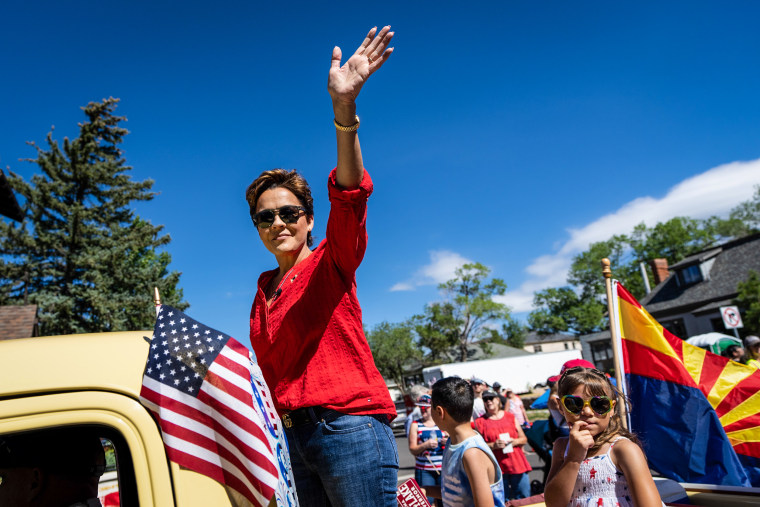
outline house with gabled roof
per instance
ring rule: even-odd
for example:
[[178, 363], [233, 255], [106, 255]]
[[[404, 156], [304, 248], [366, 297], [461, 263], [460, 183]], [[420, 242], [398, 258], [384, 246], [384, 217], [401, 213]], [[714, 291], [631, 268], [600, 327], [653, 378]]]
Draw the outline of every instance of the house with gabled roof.
[[543, 334], [533, 331], [526, 333], [523, 349], [527, 351], [536, 353], [541, 352], [554, 352], [566, 350], [572, 350], [581, 348], [580, 342], [576, 336], [564, 333]]
[[[754, 234], [730, 241], [721, 245], [698, 252], [671, 266], [667, 266], [663, 259], [658, 259], [654, 266], [656, 285], [652, 291], [640, 301], [650, 314], [670, 332], [683, 339], [714, 331], [726, 333], [719, 307], [730, 306], [738, 295], [737, 286], [748, 278], [750, 271], [760, 272], [760, 234]], [[743, 334], [741, 330], [742, 335], [755, 334], [760, 330], [747, 330]]]
[[[651, 263], [656, 285], [649, 294], [640, 300], [645, 309], [665, 328], [676, 336], [685, 340], [693, 336], [713, 332], [734, 334], [725, 328], [719, 307], [732, 306], [738, 294], [737, 287], [739, 283], [747, 280], [751, 270], [760, 273], [760, 233], [729, 241], [693, 254], [671, 266], [663, 259], [656, 259]], [[613, 367], [609, 329], [580, 337], [583, 357], [606, 371]], [[739, 329], [739, 337], [760, 333], [760, 329]]]

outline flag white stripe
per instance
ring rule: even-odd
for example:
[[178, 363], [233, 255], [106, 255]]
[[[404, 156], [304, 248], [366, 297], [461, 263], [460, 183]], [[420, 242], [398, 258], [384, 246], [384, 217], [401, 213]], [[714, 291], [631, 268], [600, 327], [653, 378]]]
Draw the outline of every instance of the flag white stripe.
[[220, 354], [235, 362], [239, 364], [246, 369], [249, 369], [251, 363], [249, 357], [240, 353], [229, 347], [225, 346]]
[[[208, 382], [204, 382], [201, 387], [201, 391], [203, 391], [209, 396], [222, 402], [226, 406], [232, 409], [239, 415], [257, 423], [260, 426], [262, 421], [260, 414], [253, 408], [252, 404], [245, 404], [230, 394]], [[228, 428], [232, 432], [232, 428]]]
[[209, 369], [209, 370], [225, 380], [248, 393], [252, 393], [252, 387], [250, 381], [250, 371], [247, 379], [242, 377], [237, 373], [230, 370], [221, 364], [214, 362]]
[[[237, 445], [228, 441], [223, 435], [213, 430], [209, 427], [183, 415], [177, 413], [165, 407], [161, 407], [142, 397], [142, 402], [151, 409], [156, 412], [160, 412], [161, 419], [169, 422], [214, 441], [219, 444], [240, 460], [243, 465], [255, 476], [262, 482], [270, 486], [275, 490], [278, 478], [251, 461], [239, 450]], [[277, 468], [276, 464], [269, 457], [269, 453], [263, 456]], [[169, 430], [164, 430], [165, 435]], [[180, 437], [173, 435], [176, 439]]]
[[[164, 433], [163, 438], [165, 445], [174, 448], [211, 464], [233, 475], [242, 482], [245, 486], [257, 499], [262, 505], [266, 505], [269, 501], [261, 495], [237, 466], [217, 454], [207, 450], [193, 443], [170, 434]], [[268, 484], [271, 488], [276, 489], [277, 483], [275, 479], [274, 485]]]
[[[161, 383], [151, 378], [146, 376], [143, 383], [149, 389], [157, 393], [170, 398], [208, 416], [213, 419], [223, 427], [232, 433], [234, 437], [266, 457], [271, 462], [277, 467], [271, 456], [272, 452], [267, 446], [267, 442], [261, 440], [228, 419], [212, 407], [192, 396], [190, 396], [174, 388]], [[255, 420], [249, 418], [252, 424], [259, 426], [259, 423]], [[240, 414], [244, 417], [247, 414]], [[209, 385], [205, 383], [202, 385]]]

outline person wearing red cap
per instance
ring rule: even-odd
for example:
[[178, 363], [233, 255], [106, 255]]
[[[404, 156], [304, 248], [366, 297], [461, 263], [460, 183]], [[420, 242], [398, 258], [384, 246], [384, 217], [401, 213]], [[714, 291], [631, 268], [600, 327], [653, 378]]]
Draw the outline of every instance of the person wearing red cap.
[[547, 382], [551, 385], [549, 398], [547, 402], [547, 407], [550, 413], [549, 418], [549, 432], [548, 437], [549, 443], [554, 443], [558, 437], [568, 437], [570, 428], [561, 410], [560, 401], [556, 384], [567, 369], [579, 366], [587, 368], [595, 369], [595, 367], [591, 362], [581, 359], [573, 359], [564, 363], [559, 374], [548, 378]]
[[565, 362], [563, 365], [560, 372], [560, 377], [567, 369], [575, 367], [582, 367], [587, 368], [596, 369], [595, 365], [587, 360], [581, 359], [575, 359]]

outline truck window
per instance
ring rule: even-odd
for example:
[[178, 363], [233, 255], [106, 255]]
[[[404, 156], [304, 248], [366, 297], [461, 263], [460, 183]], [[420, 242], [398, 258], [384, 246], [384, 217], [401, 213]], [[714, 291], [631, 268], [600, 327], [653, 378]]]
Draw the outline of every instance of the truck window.
[[0, 434], [0, 477], [3, 482], [0, 491], [0, 505], [17, 505], [16, 495], [33, 496], [38, 505], [46, 505], [49, 498], [68, 505], [98, 497], [104, 507], [137, 505], [136, 487], [131, 457], [124, 438], [113, 428], [94, 425], [72, 425], [41, 428], [30, 431]]

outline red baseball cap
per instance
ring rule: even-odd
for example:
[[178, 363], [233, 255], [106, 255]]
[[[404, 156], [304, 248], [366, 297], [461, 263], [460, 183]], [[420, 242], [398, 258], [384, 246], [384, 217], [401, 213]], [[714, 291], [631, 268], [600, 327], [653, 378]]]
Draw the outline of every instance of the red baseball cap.
[[568, 361], [564, 363], [561, 369], [560, 374], [561, 375], [569, 368], [579, 367], [590, 368], [595, 369], [596, 367], [590, 362], [583, 359], [574, 359]]

